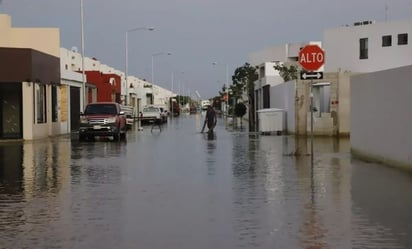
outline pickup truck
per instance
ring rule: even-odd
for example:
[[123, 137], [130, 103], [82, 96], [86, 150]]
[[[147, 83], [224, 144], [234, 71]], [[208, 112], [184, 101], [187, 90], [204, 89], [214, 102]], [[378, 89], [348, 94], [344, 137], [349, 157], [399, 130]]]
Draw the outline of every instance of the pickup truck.
[[113, 102], [98, 102], [89, 104], [85, 108], [84, 113], [81, 113], [80, 117], [79, 140], [82, 141], [88, 139], [92, 140], [95, 136], [112, 137], [114, 141], [126, 140], [127, 125], [126, 124], [126, 117], [125, 113], [121, 109], [120, 104]]
[[151, 105], [149, 106], [145, 106], [140, 114], [140, 119], [142, 123], [153, 123], [157, 122], [158, 123], [162, 123], [163, 121], [162, 113], [161, 108]]

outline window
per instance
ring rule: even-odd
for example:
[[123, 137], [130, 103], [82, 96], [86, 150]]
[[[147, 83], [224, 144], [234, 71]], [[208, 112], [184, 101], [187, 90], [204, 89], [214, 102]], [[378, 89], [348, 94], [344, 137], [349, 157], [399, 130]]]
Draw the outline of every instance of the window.
[[358, 58], [363, 59], [368, 59], [368, 38], [361, 38], [360, 41], [360, 57]]
[[404, 34], [398, 34], [398, 45], [407, 45], [408, 43], [408, 34], [406, 33], [402, 33]]
[[52, 91], [51, 95], [52, 101], [52, 122], [57, 122], [58, 120], [58, 112], [57, 95], [57, 88], [56, 86], [52, 86]]
[[259, 73], [260, 79], [265, 77], [265, 66], [263, 66], [259, 68]]
[[270, 108], [270, 85], [267, 85], [263, 87], [263, 108]]
[[153, 104], [153, 97], [152, 93], [146, 93], [146, 104], [149, 105]]
[[45, 123], [47, 122], [46, 103], [46, 85], [35, 84], [35, 89], [36, 109], [36, 120], [38, 124]]
[[386, 36], [382, 36], [382, 47], [387, 47], [392, 46], [392, 36], [390, 35], [384, 35]]

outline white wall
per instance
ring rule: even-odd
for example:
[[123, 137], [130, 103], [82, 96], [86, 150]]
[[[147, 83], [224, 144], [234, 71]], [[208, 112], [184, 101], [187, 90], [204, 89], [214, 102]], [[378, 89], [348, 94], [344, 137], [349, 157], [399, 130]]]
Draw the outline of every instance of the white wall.
[[350, 107], [351, 103], [350, 96], [350, 82], [352, 73], [348, 72], [339, 72], [337, 82], [338, 87], [337, 92], [338, 96], [333, 99], [339, 101], [337, 108], [338, 114], [338, 123], [339, 121], [338, 127], [340, 135], [350, 135]]
[[411, 95], [412, 91], [412, 66], [405, 67], [368, 74], [364, 74], [352, 77], [350, 90], [351, 94], [351, 144], [353, 152], [358, 155], [396, 166], [407, 167], [412, 170], [412, 117], [411, 113], [412, 101]]
[[23, 126], [23, 139], [26, 140], [32, 140], [33, 138], [33, 133], [34, 113], [34, 109], [33, 105], [34, 101], [34, 97], [33, 90], [34, 84], [30, 82], [23, 82], [22, 85], [22, 106], [27, 107], [33, 107], [31, 108], [24, 108], [22, 109], [23, 113], [22, 118], [23, 118], [22, 122]]
[[277, 63], [270, 62], [266, 62], [261, 65], [262, 66], [264, 66], [265, 70], [265, 72], [263, 76], [262, 77], [279, 76], [280, 76], [279, 71], [274, 68], [277, 64]]
[[274, 86], [270, 88], [270, 108], [276, 108], [285, 110], [286, 124], [287, 131], [293, 133], [295, 132], [295, 81], [290, 81], [285, 83]]
[[[412, 20], [400, 21], [377, 23], [367, 25], [353, 26], [348, 26], [325, 30], [324, 35], [323, 49], [325, 50], [325, 71], [330, 72], [335, 72], [340, 70], [348, 70], [354, 72], [371, 72], [410, 65], [412, 65]], [[368, 59], [359, 59], [359, 38], [368, 38]], [[408, 45], [397, 45], [398, 33], [408, 33]], [[382, 47], [382, 35], [392, 35], [392, 46], [388, 47]]]

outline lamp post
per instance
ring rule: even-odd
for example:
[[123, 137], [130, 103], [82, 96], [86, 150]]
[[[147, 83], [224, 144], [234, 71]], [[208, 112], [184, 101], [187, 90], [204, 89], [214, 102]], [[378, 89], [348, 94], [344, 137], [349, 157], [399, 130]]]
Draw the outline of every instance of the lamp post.
[[141, 30], [152, 31], [154, 30], [154, 27], [138, 27], [136, 28], [130, 29], [125, 32], [125, 76], [126, 90], [125, 103], [127, 106], [128, 102], [128, 90], [129, 88], [127, 79], [128, 73], [128, 33], [135, 31]]
[[173, 105], [174, 107], [173, 100], [173, 96], [174, 80], [174, 72], [172, 72], [171, 75], [171, 96], [169, 100], [170, 107], [171, 111], [171, 119], [173, 119], [174, 111]]
[[81, 106], [82, 110], [80, 111], [84, 111], [86, 104], [86, 96], [87, 98], [86, 89], [86, 81], [85, 77], [84, 60], [84, 15], [83, 4], [83, 0], [80, 0], [80, 7], [81, 35], [81, 50], [82, 76], [82, 94], [83, 94], [81, 103], [83, 104]]
[[[175, 78], [175, 74], [174, 70], [171, 74], [171, 86], [172, 96], [174, 93], [174, 82]], [[180, 98], [181, 100], [180, 93], [180, 80], [179, 78], [178, 85], [178, 94], [179, 98], [176, 99], [176, 102], [179, 106], [180, 108]], [[173, 115], [173, 99], [172, 101], [172, 117]], [[183, 75], [184, 74], [183, 70], [182, 72], [179, 72]]]
[[151, 59], [151, 83], [154, 84], [154, 58], [155, 56], [164, 55], [172, 55], [172, 53], [170, 52], [156, 52], [158, 53], [153, 53]]
[[[227, 119], [228, 121], [229, 109], [229, 87], [228, 70], [228, 64], [226, 64], [225, 68], [225, 72], [226, 84], [225, 82], [226, 87], [226, 91], [225, 91], [227, 95], [226, 102], [225, 110], [226, 112], [226, 122], [228, 125]], [[215, 66], [218, 65], [218, 62], [214, 62], [211, 64]]]

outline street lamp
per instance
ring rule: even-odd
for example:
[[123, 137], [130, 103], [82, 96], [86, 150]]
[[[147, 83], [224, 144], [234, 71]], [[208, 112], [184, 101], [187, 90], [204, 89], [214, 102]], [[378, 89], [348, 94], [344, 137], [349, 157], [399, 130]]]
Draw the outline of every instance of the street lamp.
[[[171, 87], [172, 93], [172, 97], [171, 97], [172, 99], [171, 104], [172, 114], [171, 118], [173, 119], [173, 114], [174, 116], [173, 111], [174, 111], [173, 108], [173, 97], [174, 91], [173, 87], [175, 79], [175, 72], [172, 72], [172, 89]], [[176, 99], [176, 105], [177, 103], [180, 107], [179, 101], [178, 103], [178, 99]], [[179, 94], [180, 92], [180, 82], [179, 84]], [[179, 72], [182, 74], [184, 74], [184, 72]], [[179, 97], [180, 99], [180, 96]]]
[[151, 74], [151, 83], [154, 84], [154, 58], [155, 56], [164, 55], [172, 55], [172, 53], [170, 52], [156, 52], [158, 53], [153, 53], [151, 59], [152, 59], [151, 62], [152, 63], [151, 66], [152, 71]]
[[[229, 113], [229, 109], [228, 107], [229, 101], [228, 103], [229, 99], [229, 88], [228, 71], [228, 65], [227, 63], [225, 68], [226, 70], [225, 74], [226, 80], [226, 91], [225, 91], [227, 95], [226, 104], [225, 109], [226, 107], [226, 123], [228, 118]], [[214, 62], [211, 64], [215, 66], [218, 65], [218, 62]]]
[[[228, 87], [229, 86], [228, 83], [229, 85], [228, 74], [228, 66], [226, 63], [226, 70], [225, 74], [226, 78], [226, 86]], [[213, 62], [213, 63], [211, 64], [215, 66], [219, 64], [217, 62]]]
[[85, 77], [84, 60], [84, 17], [83, 4], [83, 0], [80, 0], [80, 5], [81, 31], [81, 49], [82, 75], [82, 92], [83, 94], [81, 103], [82, 103], [81, 107], [82, 109], [81, 111], [83, 112], [85, 108], [86, 104], [86, 81]]
[[141, 30], [152, 31], [156, 28], [153, 27], [139, 27], [131, 29], [130, 29], [125, 32], [125, 74], [126, 92], [125, 103], [127, 106], [128, 102], [128, 88], [129, 88], [127, 79], [128, 73], [128, 33], [135, 31]]

